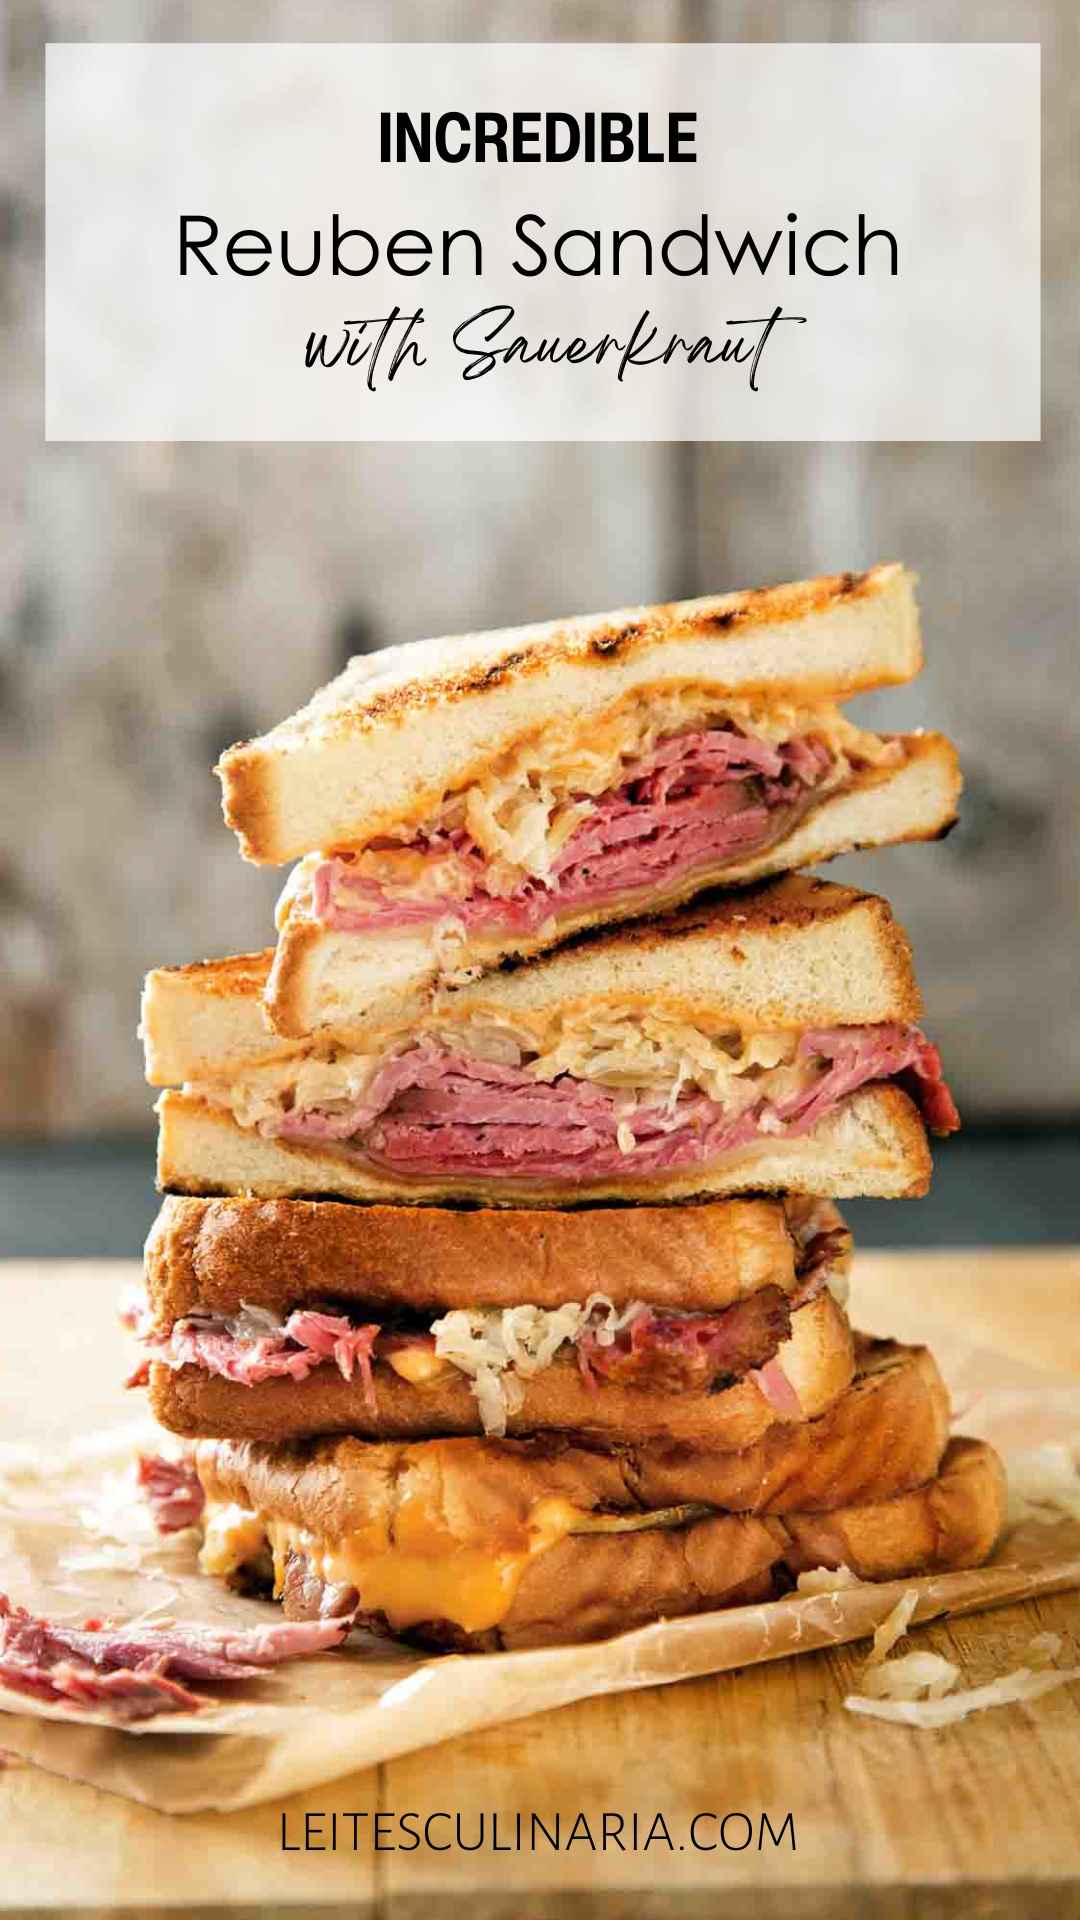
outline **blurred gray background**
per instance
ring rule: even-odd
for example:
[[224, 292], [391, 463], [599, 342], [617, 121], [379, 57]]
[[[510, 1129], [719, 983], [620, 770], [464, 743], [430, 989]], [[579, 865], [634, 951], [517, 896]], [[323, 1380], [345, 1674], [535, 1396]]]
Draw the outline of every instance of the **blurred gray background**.
[[[929, 1014], [971, 1132], [943, 1154], [936, 1199], [923, 1208], [864, 1208], [866, 1239], [1079, 1238], [1080, 982], [1080, 650], [1077, 645], [1080, 460], [1077, 372], [1080, 8], [1076, 0], [717, 0], [472, 4], [257, 0], [9, 0], [2, 21], [5, 88], [0, 128], [0, 729], [0, 1248], [130, 1252], [150, 1216], [150, 1106], [135, 1036], [139, 983], [149, 965], [267, 944], [279, 875], [243, 866], [221, 819], [211, 765], [221, 748], [282, 718], [356, 651], [408, 638], [903, 560], [918, 571], [929, 666], [915, 687], [861, 704], [871, 724], [940, 726], [959, 741], [968, 780], [962, 825], [946, 843], [849, 861], [833, 872], [887, 892], [914, 937]], [[648, 39], [1042, 40], [1044, 79], [1044, 436], [1041, 446], [45, 446], [41, 430], [42, 74], [46, 39]]]

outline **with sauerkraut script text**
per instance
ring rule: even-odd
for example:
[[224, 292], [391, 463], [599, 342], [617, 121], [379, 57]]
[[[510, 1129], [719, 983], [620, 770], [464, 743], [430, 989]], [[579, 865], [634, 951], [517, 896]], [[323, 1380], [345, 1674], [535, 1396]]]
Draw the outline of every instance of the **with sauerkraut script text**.
[[[508, 367], [605, 366], [620, 383], [630, 371], [670, 366], [675, 359], [688, 366], [745, 368], [749, 389], [756, 394], [761, 357], [775, 328], [785, 323], [804, 324], [806, 316], [787, 314], [778, 306], [769, 315], [726, 321], [741, 332], [686, 337], [674, 331], [665, 336], [647, 308], [638, 315], [623, 338], [608, 332], [590, 338], [574, 332], [533, 337], [516, 330], [516, 310], [509, 304], [489, 306], [461, 321], [451, 332], [451, 345], [461, 361], [461, 378], [469, 382]], [[428, 364], [418, 336], [426, 321], [422, 307], [407, 315], [395, 307], [388, 314], [344, 321], [341, 335], [332, 342], [326, 333], [309, 332], [303, 356], [306, 369], [361, 370], [367, 390], [374, 393], [380, 378], [391, 384], [401, 370]]]

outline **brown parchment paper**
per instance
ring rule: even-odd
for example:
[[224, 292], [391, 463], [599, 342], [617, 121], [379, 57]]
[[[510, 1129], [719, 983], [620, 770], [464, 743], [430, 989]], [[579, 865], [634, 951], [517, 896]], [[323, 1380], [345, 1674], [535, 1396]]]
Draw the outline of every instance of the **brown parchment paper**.
[[[989, 1567], [790, 1599], [655, 1624], [594, 1646], [479, 1656], [426, 1657], [357, 1633], [345, 1649], [286, 1666], [236, 1690], [219, 1689], [220, 1704], [194, 1715], [166, 1715], [121, 1731], [99, 1714], [52, 1707], [0, 1689], [0, 1744], [29, 1762], [168, 1812], [235, 1809], [279, 1797], [469, 1730], [504, 1722], [598, 1693], [650, 1686], [794, 1655], [867, 1636], [911, 1587], [918, 1589], [915, 1622], [1080, 1586], [1080, 1510], [1070, 1517], [1025, 1505], [1013, 1519]], [[159, 1449], [164, 1438], [150, 1422], [136, 1422], [45, 1458], [40, 1450], [0, 1445], [0, 1585], [23, 1606], [67, 1620], [102, 1614], [247, 1625], [280, 1616], [269, 1604], [241, 1599], [198, 1574], [192, 1534], [159, 1541], [134, 1487], [133, 1460], [139, 1447]], [[1028, 1485], [1032, 1448], [1080, 1449], [1080, 1384], [1010, 1362], [1000, 1354], [972, 1352], [944, 1327], [933, 1343], [952, 1392], [960, 1429], [996, 1443]]]

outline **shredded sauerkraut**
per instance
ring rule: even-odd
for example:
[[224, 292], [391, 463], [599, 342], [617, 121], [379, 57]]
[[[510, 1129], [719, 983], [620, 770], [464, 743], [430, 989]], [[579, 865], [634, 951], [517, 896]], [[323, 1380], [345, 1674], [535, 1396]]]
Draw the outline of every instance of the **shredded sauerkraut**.
[[865, 1697], [877, 1699], [937, 1699], [952, 1690], [961, 1671], [954, 1663], [929, 1650], [917, 1650], [896, 1659], [868, 1665], [861, 1679]]
[[843, 1704], [849, 1711], [926, 1730], [934, 1730], [963, 1720], [973, 1713], [998, 1706], [1034, 1700], [1051, 1691], [1080, 1679], [1080, 1667], [1037, 1671], [1021, 1668], [976, 1687], [947, 1693], [942, 1697], [912, 1698], [878, 1698], [866, 1695], [848, 1695]]
[[1007, 1462], [1008, 1520], [1010, 1525], [1031, 1517], [1052, 1522], [1069, 1518], [1080, 1521], [1080, 1475], [1072, 1449], [1061, 1443], [1052, 1443], [1036, 1448], [1011, 1454]]
[[346, 1106], [361, 1098], [385, 1056], [330, 1049], [312, 1050], [256, 1064], [225, 1086], [218, 1082], [191, 1082], [188, 1090], [212, 1103], [228, 1105], [241, 1127], [272, 1128], [289, 1112]]
[[796, 1589], [799, 1597], [833, 1593], [869, 1584], [861, 1580], [845, 1563], [834, 1569], [819, 1567], [801, 1572], [797, 1577]]
[[673, 1109], [683, 1088], [698, 1089], [733, 1114], [760, 1098], [760, 1074], [769, 1072], [770, 1097], [779, 1102], [802, 1091], [814, 1079], [813, 1063], [797, 1058], [800, 1035], [793, 1031], [742, 1031], [726, 1026], [709, 1030], [665, 1010], [611, 1005], [555, 1011], [538, 1020], [480, 1019], [441, 1027], [436, 1015], [434, 1030], [479, 1058], [507, 1066], [525, 1066], [541, 1082], [551, 1083], [563, 1075], [626, 1092], [628, 1121], [638, 1097], [649, 1096]]
[[[531, 1067], [538, 1079], [550, 1082], [564, 1074], [610, 1087], [652, 1092], [665, 1098], [673, 1108], [683, 1085], [690, 1084], [729, 1107], [740, 1080], [756, 1078], [756, 1072], [794, 1065], [799, 1035], [792, 1032], [739, 1032], [731, 1028], [710, 1032], [658, 1010], [600, 1008], [558, 1014], [549, 1019]], [[799, 1089], [773, 1080], [779, 1100]], [[805, 1067], [794, 1068], [801, 1081]]]
[[872, 1648], [867, 1664], [868, 1668], [874, 1668], [882, 1663], [898, 1640], [905, 1635], [918, 1602], [918, 1589], [911, 1588], [907, 1590], [874, 1632]]
[[567, 1303], [553, 1309], [525, 1306], [494, 1310], [455, 1310], [432, 1323], [436, 1355], [446, 1359], [470, 1378], [486, 1434], [504, 1436], [509, 1415], [519, 1409], [524, 1399], [524, 1382], [549, 1367], [563, 1345], [575, 1341], [587, 1326], [600, 1345], [611, 1345], [618, 1331], [646, 1309], [642, 1302], [633, 1302], [620, 1311], [604, 1294], [592, 1294], [583, 1304]]
[[[730, 1028], [704, 1029], [661, 1009], [620, 1008], [616, 1005], [555, 1012], [537, 1019], [455, 1019], [436, 1008], [425, 1019], [424, 1035], [498, 1065], [526, 1066], [539, 1082], [552, 1082], [564, 1074], [624, 1092], [628, 1129], [639, 1098], [665, 1103], [672, 1112], [683, 1088], [698, 1089], [734, 1116], [761, 1098], [761, 1074], [769, 1073], [769, 1099], [779, 1103], [799, 1094], [816, 1076], [812, 1059], [797, 1057], [800, 1034], [792, 1031], [743, 1032]], [[241, 1126], [273, 1129], [289, 1114], [318, 1109], [332, 1114], [362, 1099], [377, 1070], [415, 1040], [414, 1027], [373, 1035], [371, 1052], [352, 1051], [319, 1042], [308, 1051], [256, 1064], [229, 1082], [191, 1082], [188, 1091], [213, 1103], [228, 1105]], [[619, 1142], [627, 1152], [629, 1144], [625, 1133]]]
[[873, 1648], [860, 1679], [861, 1692], [846, 1696], [843, 1706], [851, 1712], [929, 1730], [962, 1721], [971, 1713], [1002, 1705], [1034, 1699], [1080, 1678], [1080, 1667], [1057, 1669], [1050, 1664], [1061, 1650], [1061, 1637], [1052, 1633], [1034, 1636], [1030, 1643], [1032, 1664], [995, 1678], [983, 1685], [955, 1690], [962, 1671], [955, 1663], [928, 1649], [915, 1650], [892, 1661], [884, 1657], [907, 1630], [918, 1601], [918, 1590], [909, 1588], [875, 1632]]

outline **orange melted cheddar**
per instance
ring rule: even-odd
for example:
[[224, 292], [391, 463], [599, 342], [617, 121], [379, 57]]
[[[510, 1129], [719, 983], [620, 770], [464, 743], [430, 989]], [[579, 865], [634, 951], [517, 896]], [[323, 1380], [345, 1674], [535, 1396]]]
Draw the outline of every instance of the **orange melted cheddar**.
[[392, 1629], [404, 1630], [423, 1621], [446, 1620], [471, 1633], [498, 1626], [509, 1611], [528, 1564], [578, 1528], [586, 1517], [569, 1502], [554, 1496], [537, 1502], [523, 1523], [492, 1548], [462, 1544], [433, 1514], [421, 1495], [405, 1496], [396, 1513], [392, 1538], [381, 1519], [334, 1541], [272, 1514], [258, 1514], [238, 1506], [208, 1505], [201, 1563], [204, 1571], [227, 1577], [268, 1545], [273, 1556], [275, 1595], [282, 1592], [289, 1553], [300, 1553], [324, 1582], [356, 1588], [361, 1611], [384, 1614]]

